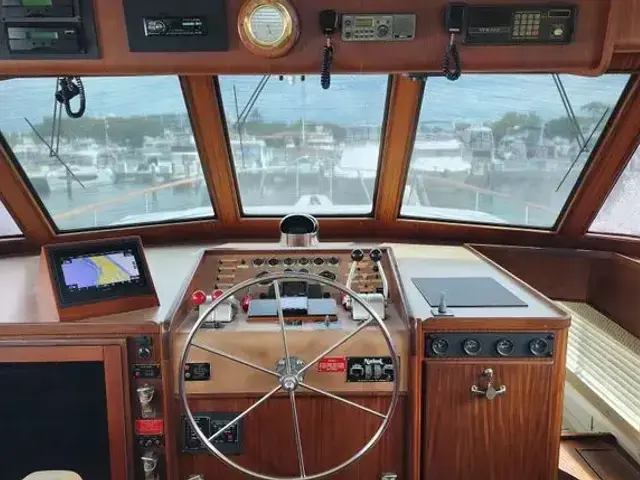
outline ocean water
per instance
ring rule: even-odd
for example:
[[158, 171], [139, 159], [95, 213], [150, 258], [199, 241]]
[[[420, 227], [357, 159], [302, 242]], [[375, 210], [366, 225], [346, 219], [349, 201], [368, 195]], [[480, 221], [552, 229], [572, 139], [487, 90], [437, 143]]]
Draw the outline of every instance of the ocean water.
[[[330, 123], [346, 127], [367, 126], [377, 128], [383, 125], [389, 79], [389, 75], [333, 75], [331, 89], [322, 91], [318, 75], [307, 75], [303, 81], [301, 77], [287, 77], [281, 82], [276, 75], [270, 77], [251, 110], [252, 118], [268, 123]], [[508, 112], [529, 113], [534, 112], [546, 121], [566, 115], [561, 99], [551, 76], [547, 74], [517, 75], [474, 75], [468, 74], [453, 82], [437, 76], [427, 81], [420, 113], [420, 121], [464, 122], [478, 124], [496, 121]], [[87, 117], [111, 117], [110, 122], [118, 121], [116, 117], [173, 114], [187, 114], [178, 79], [174, 76], [150, 76], [146, 77], [105, 77], [84, 79], [87, 97]], [[25, 117], [35, 124], [52, 114], [56, 78], [26, 78], [0, 81], [0, 129], [5, 133], [30, 132]], [[134, 199], [60, 221], [61, 228], [91, 228], [96, 225], [108, 225], [128, 215], [156, 211], [169, 211], [211, 205], [205, 191], [184, 193], [162, 192], [150, 207], [148, 196], [138, 196]], [[595, 78], [561, 75], [568, 96], [577, 115], [586, 115], [585, 105], [595, 102], [614, 107], [628, 81], [629, 75], [615, 74]], [[110, 201], [145, 188], [139, 185], [99, 186], [85, 190], [76, 188], [71, 198], [64, 192], [54, 192], [43, 200], [50, 212], [55, 215], [99, 202]], [[231, 131], [239, 113], [246, 107], [263, 77], [259, 76], [221, 76], [219, 82], [226, 120]], [[510, 213], [507, 208], [492, 206], [490, 212], [515, 223], [524, 223], [522, 202], [540, 199], [530, 193], [539, 190], [536, 183], [522, 189], [517, 185], [510, 193], [518, 205], [517, 214]], [[291, 205], [291, 191], [286, 196], [273, 187], [266, 194], [265, 203], [273, 205]], [[559, 211], [572, 188], [570, 183], [558, 194], [546, 199], [552, 209]], [[260, 195], [243, 188], [247, 202], [261, 201]], [[375, 166], [378, 153], [374, 151], [363, 163]], [[40, 132], [48, 140], [49, 132]], [[64, 118], [63, 124], [74, 120]]]

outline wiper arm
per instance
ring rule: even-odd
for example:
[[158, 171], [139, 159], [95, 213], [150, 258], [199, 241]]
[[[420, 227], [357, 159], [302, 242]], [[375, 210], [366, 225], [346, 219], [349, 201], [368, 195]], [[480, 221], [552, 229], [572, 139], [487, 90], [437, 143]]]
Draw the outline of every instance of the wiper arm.
[[64, 166], [70, 176], [84, 189], [87, 189], [83, 184], [78, 178], [72, 171], [68, 165], [60, 158], [57, 152], [53, 150], [52, 146], [48, 144], [46, 140], [42, 137], [30, 121], [25, 117], [23, 118], [38, 138], [49, 150], [51, 156], [59, 161], [62, 166]]
[[235, 125], [236, 128], [245, 123], [248, 118], [260, 95], [266, 86], [267, 83], [271, 76], [270, 74], [265, 74], [260, 80], [243, 109], [239, 115]]
[[575, 132], [577, 141], [579, 146], [582, 147], [587, 143], [581, 129], [565, 88], [559, 74], [555, 73], [551, 74], [570, 122]]
[[586, 149], [587, 146], [592, 139], [595, 133], [599, 128], [602, 123], [608, 114], [611, 108], [606, 108], [599, 120], [594, 127], [589, 136], [578, 152], [574, 160], [571, 164], [568, 169], [555, 191], [558, 192], [561, 187], [566, 180], [569, 174], [582, 154]]

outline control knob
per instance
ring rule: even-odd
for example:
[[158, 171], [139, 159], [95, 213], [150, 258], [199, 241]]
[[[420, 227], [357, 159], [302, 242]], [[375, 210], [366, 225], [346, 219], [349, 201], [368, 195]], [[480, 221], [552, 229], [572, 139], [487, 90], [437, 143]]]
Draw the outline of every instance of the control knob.
[[383, 374], [385, 378], [389, 379], [393, 378], [394, 372], [394, 366], [391, 364], [385, 364], [383, 368]]
[[164, 22], [157, 20], [152, 20], [154, 21], [149, 21], [147, 24], [147, 30], [152, 33], [161, 33], [165, 32], [166, 28], [166, 26]]
[[354, 249], [351, 253], [351, 257], [352, 261], [357, 262], [361, 262], [364, 258], [364, 252], [360, 249]]
[[139, 359], [143, 360], [147, 360], [151, 358], [152, 353], [150, 348], [147, 346], [140, 346], [137, 351], [137, 355]]
[[372, 262], [377, 263], [381, 261], [382, 257], [382, 252], [380, 249], [376, 248], [370, 251], [369, 255]]
[[386, 37], [389, 33], [389, 27], [386, 25], [379, 25], [377, 29], [377, 33], [378, 37]]

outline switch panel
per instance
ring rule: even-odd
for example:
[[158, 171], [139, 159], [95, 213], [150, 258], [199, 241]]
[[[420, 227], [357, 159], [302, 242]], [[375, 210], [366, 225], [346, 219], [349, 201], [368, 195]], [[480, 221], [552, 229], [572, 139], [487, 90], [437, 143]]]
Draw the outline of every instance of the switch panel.
[[[238, 415], [237, 413], [221, 412], [194, 412], [193, 415], [196, 422], [206, 437], [209, 437], [222, 428]], [[238, 454], [242, 453], [242, 428], [243, 422], [242, 420], [235, 425], [229, 428], [212, 442], [216, 448], [225, 454]], [[182, 420], [182, 452], [189, 453], [195, 454], [208, 452], [188, 421], [183, 415]]]
[[350, 383], [369, 382], [393, 382], [395, 377], [394, 369], [391, 357], [347, 357], [347, 364], [346, 381]]

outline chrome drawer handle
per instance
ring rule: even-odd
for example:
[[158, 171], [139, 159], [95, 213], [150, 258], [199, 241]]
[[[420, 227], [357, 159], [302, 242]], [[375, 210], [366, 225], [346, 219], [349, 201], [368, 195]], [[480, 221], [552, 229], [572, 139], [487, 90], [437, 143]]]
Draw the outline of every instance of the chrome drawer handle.
[[486, 369], [483, 373], [483, 377], [487, 377], [487, 385], [485, 390], [481, 389], [476, 385], [472, 385], [470, 390], [473, 395], [484, 396], [487, 400], [491, 400], [506, 393], [506, 387], [504, 384], [496, 389], [493, 385], [493, 369]]

